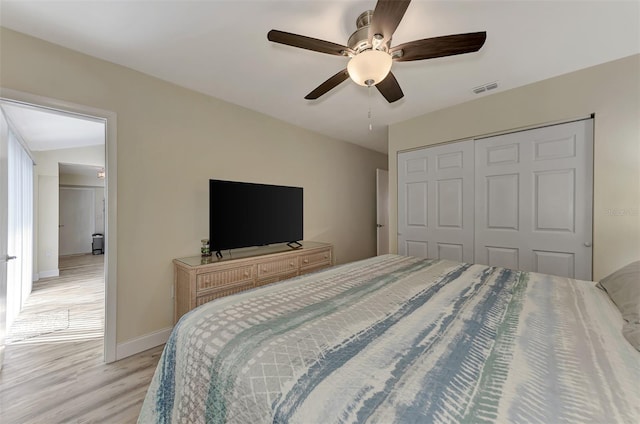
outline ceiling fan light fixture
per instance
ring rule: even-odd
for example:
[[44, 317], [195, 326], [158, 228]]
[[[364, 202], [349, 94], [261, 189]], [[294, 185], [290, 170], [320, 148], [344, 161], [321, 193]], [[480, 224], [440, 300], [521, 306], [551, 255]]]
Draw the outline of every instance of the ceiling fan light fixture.
[[392, 63], [392, 59], [391, 55], [384, 51], [378, 50], [368, 50], [362, 52], [351, 58], [347, 66], [348, 73], [351, 79], [356, 83], [362, 86], [376, 85], [386, 78], [391, 69]]

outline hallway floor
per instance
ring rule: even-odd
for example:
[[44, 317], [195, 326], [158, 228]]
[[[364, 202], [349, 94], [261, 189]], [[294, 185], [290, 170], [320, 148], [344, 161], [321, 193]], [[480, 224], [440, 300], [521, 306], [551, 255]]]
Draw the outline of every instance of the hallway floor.
[[102, 338], [104, 333], [104, 298], [105, 294], [104, 279], [104, 255], [88, 255], [61, 256], [59, 262], [60, 276], [42, 279], [34, 283], [32, 292], [20, 313], [9, 330], [6, 344], [51, 342]]

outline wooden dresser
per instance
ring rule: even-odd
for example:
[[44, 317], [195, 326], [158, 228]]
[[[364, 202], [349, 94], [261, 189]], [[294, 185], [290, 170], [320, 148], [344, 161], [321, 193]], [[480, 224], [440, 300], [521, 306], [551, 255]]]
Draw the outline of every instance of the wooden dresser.
[[315, 242], [303, 242], [301, 247], [295, 250], [284, 245], [261, 247], [232, 253], [230, 257], [226, 253], [224, 258], [219, 259], [214, 256], [205, 258], [198, 256], [174, 259], [174, 285], [175, 289], [174, 322], [178, 321], [181, 316], [194, 308], [217, 298], [240, 292], [252, 288], [272, 283], [333, 265], [333, 248], [331, 244]]

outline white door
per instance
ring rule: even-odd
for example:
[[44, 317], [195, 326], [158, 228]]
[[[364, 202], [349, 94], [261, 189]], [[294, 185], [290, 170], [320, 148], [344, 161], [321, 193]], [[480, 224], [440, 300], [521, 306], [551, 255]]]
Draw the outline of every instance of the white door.
[[388, 171], [380, 169], [376, 169], [377, 206], [377, 217], [376, 221], [377, 233], [377, 255], [389, 254], [389, 220], [388, 197]]
[[86, 253], [91, 253], [92, 249], [92, 234], [94, 233], [95, 221], [95, 211], [94, 189], [90, 188], [60, 187], [59, 194], [59, 255], [63, 256], [68, 255]]
[[398, 154], [398, 254], [469, 262], [473, 262], [474, 218], [474, 182], [473, 139]]
[[475, 262], [586, 280], [591, 280], [592, 258], [592, 203], [593, 119], [476, 140], [475, 161], [476, 185]]
[[8, 239], [8, 125], [1, 110], [0, 111], [0, 369], [2, 368], [4, 355], [6, 332], [7, 285], [7, 261], [9, 258], [7, 249]]

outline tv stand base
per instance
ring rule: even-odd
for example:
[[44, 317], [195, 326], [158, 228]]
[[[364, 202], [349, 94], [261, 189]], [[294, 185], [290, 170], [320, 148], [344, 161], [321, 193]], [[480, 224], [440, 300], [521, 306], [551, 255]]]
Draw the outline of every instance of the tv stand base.
[[295, 241], [287, 243], [287, 246], [291, 248], [292, 249], [297, 249], [302, 247], [302, 244], [297, 241]]

